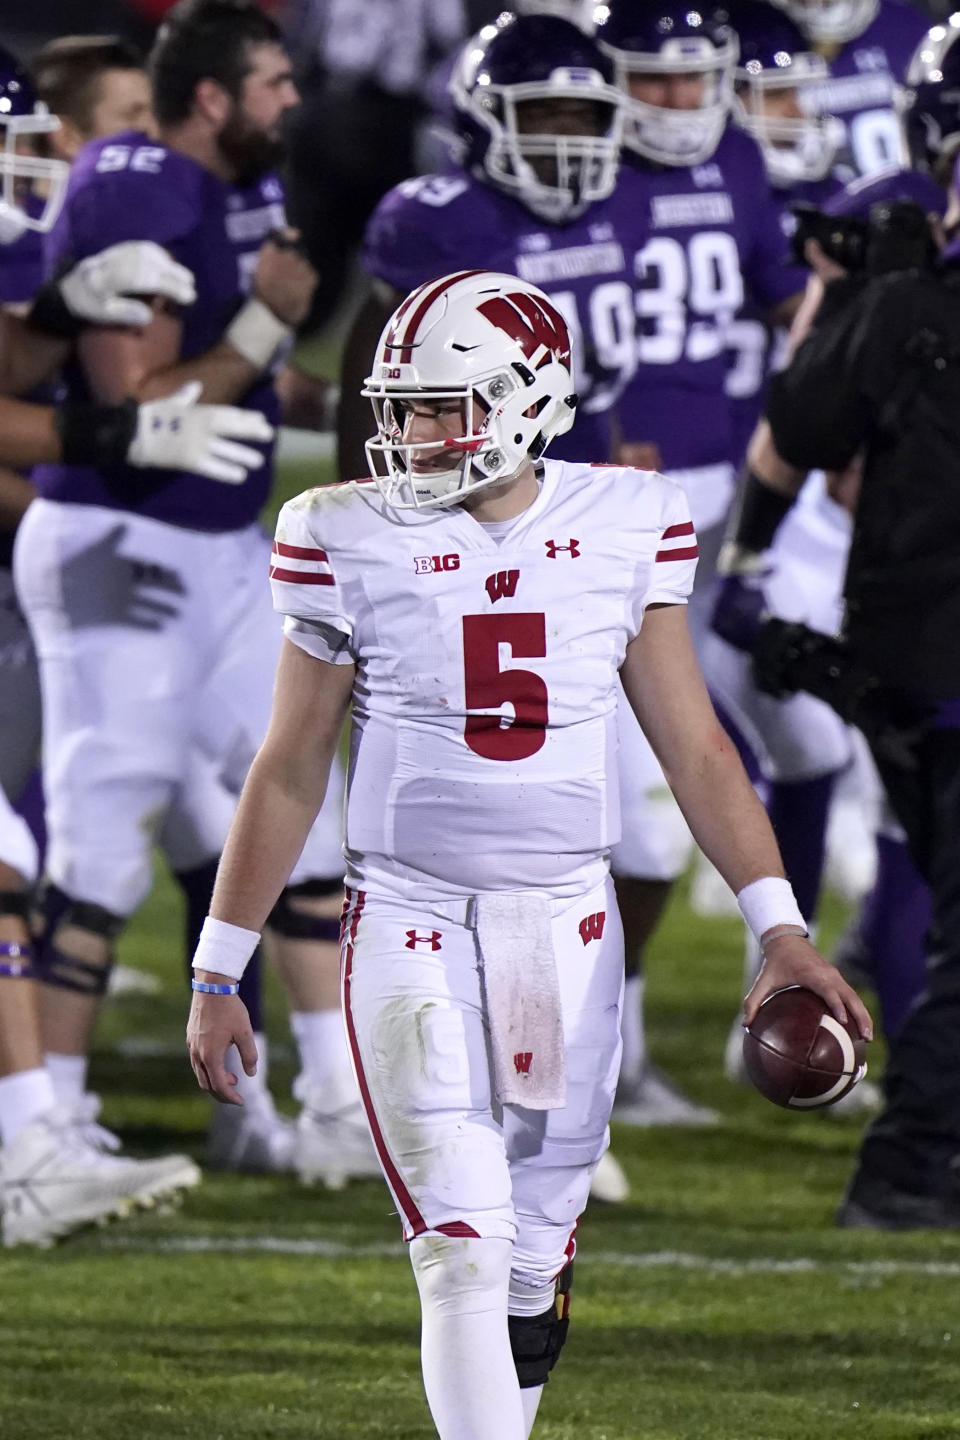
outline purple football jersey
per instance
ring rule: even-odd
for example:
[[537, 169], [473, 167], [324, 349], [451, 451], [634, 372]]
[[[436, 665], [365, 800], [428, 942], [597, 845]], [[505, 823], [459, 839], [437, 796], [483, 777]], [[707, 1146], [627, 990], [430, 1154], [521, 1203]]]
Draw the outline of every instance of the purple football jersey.
[[[726, 382], [727, 393], [730, 398], [733, 426], [733, 443], [729, 458], [737, 467], [741, 464], [752, 433], [762, 413], [767, 380], [772, 372], [780, 366], [787, 336], [786, 329], [772, 327], [759, 306], [748, 303], [733, 322], [727, 333], [730, 361]], [[773, 195], [779, 209], [784, 236], [787, 243], [795, 227], [791, 206], [800, 202], [828, 209], [832, 197], [844, 191], [841, 183], [831, 175], [817, 181], [805, 181], [788, 188], [774, 188]]]
[[550, 456], [571, 461], [603, 461], [611, 458], [610, 410], [636, 368], [633, 271], [633, 257], [644, 235], [637, 178], [624, 167], [615, 192], [574, 221], [556, 226], [538, 219], [513, 198], [461, 170], [406, 181], [385, 195], [367, 225], [361, 262], [368, 273], [404, 293], [433, 278], [461, 269], [481, 268], [515, 274], [545, 290], [565, 318], [572, 338], [575, 382], [580, 399], [574, 428], [551, 444]]
[[624, 440], [656, 442], [666, 471], [716, 464], [730, 459], [735, 446], [734, 421], [725, 386], [730, 362], [728, 328], [747, 302], [766, 310], [803, 289], [806, 274], [786, 261], [787, 249], [779, 208], [770, 189], [759, 148], [745, 132], [731, 125], [727, 128], [711, 160], [695, 167], [631, 167], [644, 193], [641, 206], [648, 238], [636, 257], [639, 368], [619, 401], [619, 418]]
[[[75, 261], [124, 240], [149, 239], [161, 244], [196, 276], [197, 301], [183, 313], [182, 359], [193, 358], [213, 347], [244, 300], [260, 246], [270, 231], [285, 223], [283, 188], [277, 176], [268, 176], [246, 190], [230, 186], [193, 160], [136, 132], [127, 132], [86, 146], [74, 164], [63, 209], [46, 245], [46, 267], [49, 274], [64, 260]], [[203, 531], [229, 531], [254, 522], [269, 492], [271, 447], [265, 447], [268, 462], [239, 485], [226, 485], [183, 471], [137, 469], [123, 465], [100, 469], [45, 464], [33, 473], [39, 492], [48, 498], [132, 510], [165, 522]], [[276, 424], [279, 409], [271, 378], [263, 376], [236, 404], [259, 411]], [[64, 374], [68, 398], [89, 399], [89, 391], [79, 365], [71, 361]]]
[[846, 140], [838, 158], [837, 175], [844, 181], [904, 162], [905, 157], [898, 118], [893, 107], [895, 87], [903, 82], [909, 62], [932, 21], [917, 9], [898, 0], [880, 0], [877, 12], [863, 34], [845, 43], [829, 62], [830, 78], [804, 91], [809, 103], [837, 117], [845, 126]]

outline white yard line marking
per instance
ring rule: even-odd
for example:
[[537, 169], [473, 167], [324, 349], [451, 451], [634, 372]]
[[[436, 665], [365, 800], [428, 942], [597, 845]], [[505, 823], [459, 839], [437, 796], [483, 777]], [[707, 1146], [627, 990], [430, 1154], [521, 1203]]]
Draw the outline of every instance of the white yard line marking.
[[[588, 1247], [578, 1251], [578, 1263], [637, 1269], [677, 1269], [740, 1276], [755, 1274], [825, 1273], [876, 1278], [908, 1274], [960, 1279], [960, 1261], [889, 1260], [847, 1261], [801, 1257], [791, 1259], [757, 1258], [746, 1260], [669, 1251], [643, 1252], [591, 1251]], [[252, 1254], [264, 1253], [351, 1260], [376, 1259], [406, 1259], [403, 1244], [348, 1244], [320, 1239], [270, 1236], [228, 1237], [201, 1236], [141, 1237], [108, 1234], [97, 1240], [97, 1249], [145, 1253], [207, 1253]]]

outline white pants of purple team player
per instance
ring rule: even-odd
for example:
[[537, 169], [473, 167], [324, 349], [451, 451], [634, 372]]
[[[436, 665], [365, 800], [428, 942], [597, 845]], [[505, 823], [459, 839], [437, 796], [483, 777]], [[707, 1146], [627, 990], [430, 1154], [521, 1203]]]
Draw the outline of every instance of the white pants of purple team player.
[[[257, 526], [218, 535], [198, 532], [106, 508], [36, 500], [20, 525], [15, 554], [16, 587], [37, 648], [43, 695], [44, 776], [49, 834], [47, 870], [55, 884], [71, 895], [126, 917], [145, 899], [152, 881], [151, 847], [178, 795], [192, 789], [210, 795], [210, 816], [196, 826], [199, 848], [220, 849], [231, 807], [223, 804], [223, 786], [236, 791], [266, 731], [282, 628], [271, 607], [267, 578], [269, 542]], [[342, 873], [340, 794], [334, 784], [292, 880]], [[124, 623], [131, 562], [135, 562], [140, 606], [145, 588], [157, 601], [139, 615], [149, 623]], [[149, 592], [151, 574], [159, 579], [155, 592]]]

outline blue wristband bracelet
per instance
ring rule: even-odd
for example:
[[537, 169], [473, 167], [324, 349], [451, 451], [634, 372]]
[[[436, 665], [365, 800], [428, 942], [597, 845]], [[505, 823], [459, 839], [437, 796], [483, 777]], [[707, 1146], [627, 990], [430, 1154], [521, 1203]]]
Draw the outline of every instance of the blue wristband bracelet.
[[214, 984], [191, 979], [192, 990], [200, 993], [220, 995], [233, 995], [239, 993], [239, 984]]

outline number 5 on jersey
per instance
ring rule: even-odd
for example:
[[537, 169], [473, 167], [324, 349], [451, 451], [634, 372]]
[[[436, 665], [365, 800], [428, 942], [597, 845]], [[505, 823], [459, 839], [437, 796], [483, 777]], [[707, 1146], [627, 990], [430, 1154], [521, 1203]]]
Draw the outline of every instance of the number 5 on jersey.
[[545, 617], [543, 613], [514, 613], [495, 615], [468, 615], [463, 617], [464, 687], [466, 710], [492, 712], [510, 704], [515, 715], [511, 720], [499, 713], [471, 714], [466, 718], [464, 735], [468, 747], [483, 758], [500, 761], [515, 761], [531, 757], [543, 746], [548, 718], [548, 697], [545, 682], [534, 672], [521, 669], [500, 669], [500, 645], [509, 646], [513, 658], [543, 658], [546, 654]]

